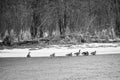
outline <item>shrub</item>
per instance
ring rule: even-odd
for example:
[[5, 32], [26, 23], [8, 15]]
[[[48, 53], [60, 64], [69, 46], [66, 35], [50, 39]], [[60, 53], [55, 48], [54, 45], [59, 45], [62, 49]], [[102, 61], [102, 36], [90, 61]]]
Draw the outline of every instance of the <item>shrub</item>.
[[13, 43], [12, 42], [12, 38], [10, 36], [6, 36], [3, 40], [3, 45], [7, 46], [11, 46]]

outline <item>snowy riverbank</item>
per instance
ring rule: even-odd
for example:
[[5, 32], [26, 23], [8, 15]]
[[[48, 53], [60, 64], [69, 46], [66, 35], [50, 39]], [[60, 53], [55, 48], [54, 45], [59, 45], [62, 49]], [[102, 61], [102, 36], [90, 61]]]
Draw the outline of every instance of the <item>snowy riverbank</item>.
[[30, 49], [32, 48], [18, 49], [17, 48], [11, 49], [6, 49], [0, 50], [0, 57], [27, 57], [25, 56], [29, 53], [27, 52], [31, 52], [31, 56], [34, 57], [46, 57], [53, 53], [55, 53], [57, 57], [58, 56], [65, 56], [67, 54], [73, 52], [71, 53], [78, 52], [80, 48], [81, 52], [88, 51], [88, 52], [92, 52], [96, 50], [98, 52], [95, 54], [99, 55], [97, 54], [119, 54], [120, 52], [120, 43], [84, 43], [86, 44], [76, 45], [68, 45], [70, 46], [66, 45], [68, 46], [64, 45], [50, 45], [46, 47], [41, 49], [37, 48], [33, 49], [34, 48]]

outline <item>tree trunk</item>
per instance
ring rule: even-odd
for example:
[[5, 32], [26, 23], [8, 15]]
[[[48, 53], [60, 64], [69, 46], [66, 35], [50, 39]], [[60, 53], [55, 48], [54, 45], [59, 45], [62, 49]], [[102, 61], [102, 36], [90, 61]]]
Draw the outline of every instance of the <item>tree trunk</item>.
[[120, 21], [119, 16], [120, 18], [119, 12], [120, 14], [119, 8], [119, 4], [118, 0], [115, 0], [115, 4], [116, 14], [116, 21], [115, 19], [116, 28], [115, 26], [116, 34], [119, 38], [120, 36]]

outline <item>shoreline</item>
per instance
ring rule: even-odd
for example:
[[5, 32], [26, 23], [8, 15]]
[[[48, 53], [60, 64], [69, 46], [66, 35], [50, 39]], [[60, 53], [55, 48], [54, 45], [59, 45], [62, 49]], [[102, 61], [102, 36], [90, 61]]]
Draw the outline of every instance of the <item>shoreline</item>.
[[120, 46], [119, 46], [120, 44], [118, 43], [84, 43], [86, 44], [78, 45], [69, 45], [71, 46], [65, 45], [50, 45], [44, 48], [29, 48], [21, 49], [17, 48], [11, 49], [6, 49], [0, 50], [0, 57], [27, 57], [25, 56], [29, 53], [27, 52], [31, 52], [31, 56], [34, 57], [49, 57], [50, 54], [55, 53], [56, 56], [65, 56], [67, 54], [73, 52], [71, 53], [79, 52], [77, 51], [81, 50], [81, 53], [85, 51], [88, 51], [90, 53], [94, 51], [98, 52], [96, 54], [96, 55], [103, 54], [120, 54]]

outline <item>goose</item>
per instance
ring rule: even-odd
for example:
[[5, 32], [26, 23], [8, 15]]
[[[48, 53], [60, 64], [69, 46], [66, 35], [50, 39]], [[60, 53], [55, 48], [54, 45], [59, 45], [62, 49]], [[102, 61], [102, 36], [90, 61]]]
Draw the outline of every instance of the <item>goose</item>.
[[31, 53], [30, 51], [27, 55], [27, 58], [30, 58], [31, 57], [30, 53]]
[[72, 56], [72, 53], [68, 53], [70, 54], [66, 54], [66, 56]]
[[50, 57], [55, 57], [55, 53], [51, 54], [50, 53]]
[[96, 51], [92, 52], [91, 51], [91, 55], [96, 55]]
[[87, 50], [86, 52], [82, 52], [82, 55], [87, 56], [89, 55], [89, 52]]
[[79, 49], [79, 52], [74, 53], [75, 56], [79, 56], [80, 54], [81, 49], [80, 51]]

